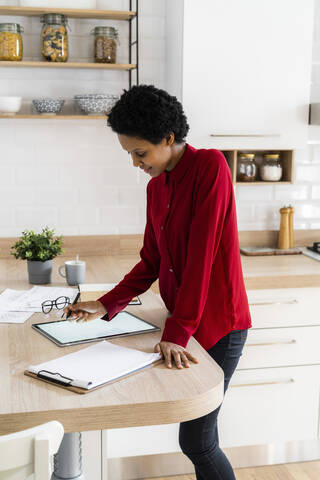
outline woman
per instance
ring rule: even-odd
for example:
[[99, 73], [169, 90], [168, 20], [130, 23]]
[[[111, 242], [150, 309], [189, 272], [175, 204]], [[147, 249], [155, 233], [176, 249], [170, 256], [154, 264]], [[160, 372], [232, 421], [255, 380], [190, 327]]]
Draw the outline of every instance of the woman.
[[[152, 86], [140, 85], [125, 91], [109, 115], [108, 124], [117, 135], [122, 148], [132, 156], [133, 165], [144, 170], [151, 178], [147, 186], [147, 219], [139, 262], [115, 288], [95, 301], [81, 302], [65, 309], [73, 311], [70, 318], [80, 321], [86, 321], [101, 317], [109, 321], [128, 304], [133, 297], [144, 292], [158, 279], [161, 296], [169, 312], [160, 342], [155, 346], [155, 352], [161, 352], [167, 367], [172, 368], [173, 361], [178, 369], [190, 366], [190, 362], [199, 363], [186, 349], [189, 338], [193, 335], [223, 369], [225, 377], [224, 386], [225, 392], [238, 362], [251, 322], [240, 260], [234, 196], [230, 170], [222, 153], [214, 149], [196, 149], [185, 142], [189, 127], [181, 105], [176, 98]], [[235, 478], [231, 465], [219, 446], [217, 423], [218, 408], [207, 415], [180, 424], [179, 440], [182, 451], [194, 462], [197, 480], [230, 480]]]

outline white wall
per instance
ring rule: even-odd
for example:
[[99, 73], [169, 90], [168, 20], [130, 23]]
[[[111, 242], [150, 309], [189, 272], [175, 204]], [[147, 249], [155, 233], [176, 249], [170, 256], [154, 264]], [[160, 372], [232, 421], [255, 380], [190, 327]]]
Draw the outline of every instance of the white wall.
[[[21, 120], [2, 120], [0, 122], [0, 237], [18, 236], [24, 228], [33, 228], [39, 231], [45, 225], [55, 228], [57, 234], [74, 235], [143, 233], [145, 221], [145, 187], [150, 177], [133, 167], [129, 156], [121, 150], [116, 137], [106, 126], [104, 121]], [[310, 145], [295, 153], [295, 185], [253, 186], [240, 186], [235, 187], [240, 230], [279, 229], [279, 208], [290, 201], [295, 207], [295, 228], [320, 228], [320, 145]], [[67, 99], [68, 104], [73, 94], [85, 92], [104, 92], [121, 93], [122, 89], [127, 87], [127, 73], [106, 71], [2, 68], [0, 72], [0, 95], [22, 95], [26, 101], [42, 96], [60, 96]], [[157, 0], [140, 0], [140, 83], [150, 83], [165, 89], [165, 2]], [[87, 35], [94, 25], [105, 24], [117, 26], [120, 34], [119, 62], [127, 62], [127, 23], [106, 21], [70, 19], [70, 60], [86, 60], [93, 56], [93, 38]], [[16, 21], [24, 25], [24, 59], [40, 59], [40, 19], [23, 17], [16, 19], [1, 17], [0, 22]], [[316, 0], [311, 100], [320, 102], [320, 0]], [[98, 0], [100, 8], [128, 9], [128, 0]]]
[[[279, 228], [279, 207], [291, 203], [295, 208], [295, 229], [320, 229], [320, 145], [315, 145], [310, 143], [303, 149], [295, 151], [295, 167], [294, 184], [290, 185], [246, 186], [236, 186], [236, 194], [239, 230], [270, 230]], [[320, 102], [320, 0], [315, 0], [312, 82], [310, 96], [312, 102]], [[320, 128], [318, 139], [320, 137]]]
[[[145, 186], [150, 177], [133, 167], [129, 156], [121, 148], [115, 135], [106, 126], [104, 120], [12, 120], [0, 119], [0, 237], [19, 236], [24, 228], [33, 228], [40, 231], [43, 226], [55, 227], [57, 234], [73, 235], [143, 233], [145, 221]], [[0, 95], [20, 95], [30, 103], [31, 99], [44, 96], [67, 98], [69, 104], [74, 94], [86, 92], [102, 92], [121, 93], [123, 88], [128, 88], [128, 73], [113, 71], [0, 68]], [[165, 16], [164, 3], [156, 0], [140, 0], [140, 83], [150, 83], [164, 89]], [[127, 63], [128, 23], [124, 22], [70, 19], [70, 60], [86, 60], [93, 57], [93, 37], [87, 34], [96, 25], [105, 24], [119, 28], [120, 42], [118, 61]], [[40, 60], [40, 18], [14, 17], [0, 17], [0, 22], [15, 21], [24, 26], [24, 60]], [[129, 0], [98, 0], [100, 8], [129, 10]]]

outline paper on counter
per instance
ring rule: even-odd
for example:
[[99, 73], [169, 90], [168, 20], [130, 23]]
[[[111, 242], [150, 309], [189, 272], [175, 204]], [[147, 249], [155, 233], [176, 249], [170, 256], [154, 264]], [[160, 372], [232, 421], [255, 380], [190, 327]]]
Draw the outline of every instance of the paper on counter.
[[16, 312], [12, 311], [14, 312], [0, 312], [0, 323], [14, 323], [18, 324], [23, 323], [30, 318], [33, 314], [33, 312]]
[[83, 388], [90, 389], [117, 379], [144, 368], [161, 359], [161, 353], [149, 353], [130, 348], [117, 345], [107, 341], [102, 341], [94, 345], [38, 365], [32, 365], [28, 367], [29, 371], [35, 374], [44, 370], [49, 373], [49, 379], [54, 375], [59, 375], [59, 379], [67, 379], [71, 380], [71, 385], [78, 386]]
[[13, 311], [14, 309], [13, 307], [26, 292], [25, 290], [16, 290], [8, 288], [7, 287], [0, 295], [0, 312], [4, 312]]
[[71, 303], [77, 295], [78, 290], [77, 288], [65, 287], [55, 287], [35, 286], [28, 290], [23, 292], [23, 294], [18, 297], [11, 306], [12, 308], [9, 310], [19, 311], [42, 312], [41, 303], [47, 300], [54, 300], [61, 296], [69, 296]]

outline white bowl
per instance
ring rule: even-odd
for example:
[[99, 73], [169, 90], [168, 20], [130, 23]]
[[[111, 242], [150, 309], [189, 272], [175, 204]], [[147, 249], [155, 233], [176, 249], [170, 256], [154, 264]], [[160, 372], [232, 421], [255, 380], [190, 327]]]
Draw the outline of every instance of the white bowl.
[[0, 113], [4, 114], [9, 113], [13, 114], [18, 112], [19, 111], [21, 107], [22, 97], [11, 97], [7, 96], [5, 97], [0, 97]]

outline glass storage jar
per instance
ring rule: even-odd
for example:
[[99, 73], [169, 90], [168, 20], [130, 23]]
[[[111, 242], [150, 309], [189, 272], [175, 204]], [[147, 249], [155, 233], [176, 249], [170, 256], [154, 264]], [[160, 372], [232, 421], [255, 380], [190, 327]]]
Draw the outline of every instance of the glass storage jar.
[[275, 181], [275, 182], [280, 180], [282, 176], [282, 167], [281, 162], [279, 158], [280, 154], [264, 154], [262, 163], [260, 166], [259, 171], [261, 180], [266, 181]]
[[23, 45], [21, 33], [23, 33], [23, 27], [16, 23], [0, 23], [0, 61], [21, 61], [23, 54]]
[[257, 178], [257, 166], [255, 160], [255, 154], [249, 153], [240, 153], [238, 157], [237, 168], [237, 180], [241, 182], [246, 182], [255, 181]]
[[42, 45], [41, 50], [42, 56], [46, 61], [55, 62], [66, 62], [68, 59], [68, 43], [67, 20], [67, 16], [60, 14], [46, 14], [41, 17], [40, 21], [44, 24], [42, 30], [41, 36], [42, 40]]
[[94, 46], [94, 59], [95, 63], [116, 63], [117, 48], [118, 34], [117, 30], [113, 27], [103, 26], [97, 26], [90, 32], [95, 35]]

